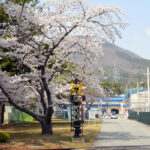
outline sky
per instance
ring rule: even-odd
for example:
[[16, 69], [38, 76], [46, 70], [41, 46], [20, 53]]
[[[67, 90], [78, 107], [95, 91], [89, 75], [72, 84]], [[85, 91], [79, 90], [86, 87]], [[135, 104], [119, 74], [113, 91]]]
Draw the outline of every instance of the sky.
[[[89, 3], [99, 5], [103, 5], [119, 7], [120, 8], [125, 12], [126, 16], [123, 17], [123, 21], [129, 23], [129, 26], [124, 30], [122, 30], [122, 39], [116, 39], [115, 44], [121, 48], [129, 50], [143, 58], [148, 59], [150, 59], [150, 0], [87, 0]], [[45, 0], [40, 0], [41, 2]]]
[[95, 4], [114, 6], [121, 8], [127, 14], [125, 15], [127, 16], [123, 17], [124, 21], [129, 23], [129, 25], [122, 33], [122, 39], [117, 39], [115, 43], [117, 45], [121, 47], [122, 48], [127, 49], [142, 57], [142, 58], [149, 59], [150, 59], [150, 0], [88, 0], [90, 3]]

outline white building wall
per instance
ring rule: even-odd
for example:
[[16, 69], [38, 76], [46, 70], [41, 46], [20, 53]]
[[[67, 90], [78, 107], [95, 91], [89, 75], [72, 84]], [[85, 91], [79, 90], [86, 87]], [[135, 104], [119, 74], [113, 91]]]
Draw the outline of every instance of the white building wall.
[[12, 106], [5, 106], [4, 119], [4, 124], [8, 124], [10, 119], [11, 118], [9, 118], [12, 112]]
[[146, 111], [147, 110], [149, 106], [148, 101], [148, 91], [139, 91], [139, 92], [131, 94], [130, 99], [131, 109], [138, 111]]

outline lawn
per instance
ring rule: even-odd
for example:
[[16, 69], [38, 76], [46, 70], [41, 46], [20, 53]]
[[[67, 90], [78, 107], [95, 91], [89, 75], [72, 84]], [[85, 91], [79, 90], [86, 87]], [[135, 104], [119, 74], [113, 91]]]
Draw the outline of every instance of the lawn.
[[28, 149], [40, 149], [45, 148], [52, 149], [56, 148], [60, 149], [65, 148], [70, 148], [87, 147], [91, 147], [91, 145], [98, 132], [100, 131], [100, 120], [95, 121], [91, 120], [84, 123], [83, 136], [85, 138], [85, 142], [72, 142], [71, 138], [74, 134], [74, 133], [70, 128], [70, 121], [62, 119], [53, 119], [53, 135], [51, 136], [42, 136], [41, 134], [41, 130], [40, 126], [37, 122], [27, 123], [23, 123], [7, 125], [2, 125], [4, 126], [0, 127], [0, 132], [4, 131], [10, 134], [11, 138], [7, 143], [0, 143], [0, 149], [5, 147], [5, 150], [6, 150], [11, 147], [12, 150], [21, 149], [19, 148]]

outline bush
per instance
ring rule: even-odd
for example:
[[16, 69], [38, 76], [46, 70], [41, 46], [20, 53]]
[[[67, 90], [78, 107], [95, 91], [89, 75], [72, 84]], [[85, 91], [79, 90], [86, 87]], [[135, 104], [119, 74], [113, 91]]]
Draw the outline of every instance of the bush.
[[4, 132], [0, 132], [0, 142], [6, 142], [9, 138], [10, 140], [10, 135], [9, 134]]

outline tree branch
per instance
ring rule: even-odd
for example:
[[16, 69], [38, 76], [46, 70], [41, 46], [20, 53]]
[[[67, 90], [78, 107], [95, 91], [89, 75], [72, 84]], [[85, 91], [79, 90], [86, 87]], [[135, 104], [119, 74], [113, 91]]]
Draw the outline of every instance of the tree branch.
[[47, 106], [46, 107], [46, 102], [44, 100], [44, 88], [40, 82], [41, 88], [40, 92], [39, 90], [40, 98], [44, 111], [44, 114], [46, 114]]
[[43, 118], [42, 116], [38, 116], [38, 115], [30, 111], [25, 108], [23, 108], [13, 102], [13, 101], [10, 97], [9, 95], [4, 88], [0, 85], [0, 89], [1, 89], [3, 94], [8, 98], [9, 103], [19, 110], [24, 112], [30, 115], [40, 122], [42, 122]]

